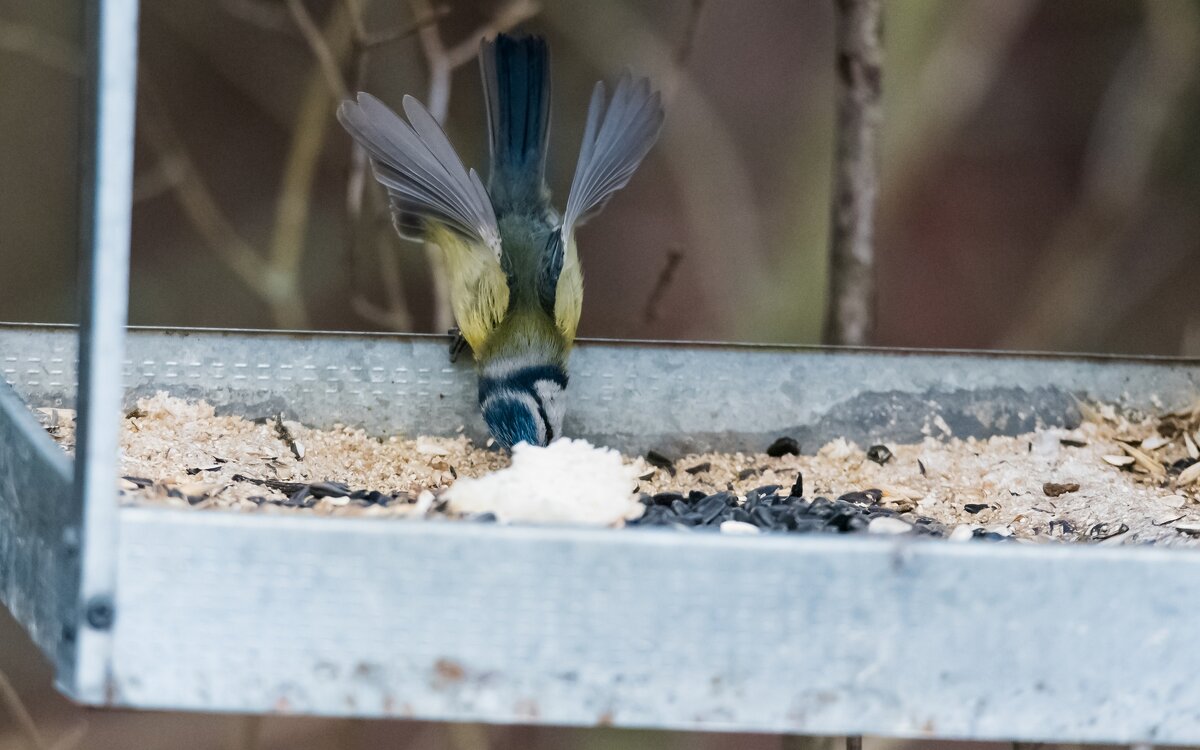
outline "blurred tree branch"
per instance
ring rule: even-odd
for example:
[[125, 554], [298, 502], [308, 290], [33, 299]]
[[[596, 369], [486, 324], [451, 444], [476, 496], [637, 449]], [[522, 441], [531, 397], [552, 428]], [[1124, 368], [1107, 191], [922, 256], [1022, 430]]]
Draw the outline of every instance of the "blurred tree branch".
[[12, 54], [22, 56], [73, 77], [81, 75], [83, 67], [83, 56], [75, 46], [41, 30], [33, 26], [0, 19], [0, 50]]
[[[173, 126], [165, 106], [146, 77], [141, 81], [144, 94], [139, 128], [161, 164], [170, 165], [169, 173], [176, 176], [171, 192], [208, 247], [233, 273], [270, 308], [275, 324], [284, 328], [304, 328], [307, 324], [300, 275], [313, 183], [330, 117], [331, 95], [319, 71], [305, 88], [285, 163], [272, 237], [265, 257], [240, 235], [216, 202]], [[335, 8], [324, 32], [316, 31], [333, 55], [349, 46], [351, 34], [348, 16]]]
[[[440, 123], [444, 123], [448, 111], [453, 71], [475, 59], [480, 43], [484, 38], [512, 28], [535, 15], [540, 10], [536, 0], [510, 0], [501, 6], [494, 17], [455, 45], [448, 47], [443, 42], [439, 28], [434, 23], [419, 29], [418, 36], [428, 69], [429, 85], [426, 104], [431, 115]], [[426, 243], [425, 254], [433, 275], [434, 329], [439, 332], [449, 330], [454, 324], [449, 297], [449, 290], [442, 254], [436, 246]], [[410, 0], [409, 4], [417, 18], [428, 17], [434, 13], [430, 0]]]
[[[500, 7], [493, 18], [454, 46], [445, 47], [436, 23], [447, 11], [426, 0], [410, 0], [414, 18], [410, 24], [374, 33], [367, 29], [364, 18], [366, 0], [342, 0], [341, 6], [348, 17], [353, 35], [349, 51], [353, 79], [348, 82], [342, 71], [342, 53], [332, 48], [301, 0], [286, 0], [289, 13], [316, 60], [327, 88], [339, 100], [348, 98], [362, 86], [366, 71], [368, 54], [375, 47], [417, 34], [429, 68], [430, 87], [427, 106], [438, 122], [444, 122], [448, 107], [452, 72], [475, 59], [480, 39], [509, 29], [538, 12], [536, 0], [511, 0]], [[380, 249], [375, 247], [378, 229], [373, 214], [366, 219], [365, 239], [360, 232], [368, 163], [362, 148], [354, 143], [347, 182], [346, 203], [348, 227], [347, 258], [352, 269], [358, 265], [358, 247], [364, 244], [378, 255], [387, 306], [379, 307], [355, 289], [350, 296], [351, 306], [359, 316], [383, 328], [401, 330], [410, 327], [412, 316], [405, 303], [399, 265], [390, 242]], [[427, 244], [426, 255], [434, 277], [435, 297], [435, 328], [448, 329], [453, 323], [440, 252]], [[277, 250], [288, 246], [281, 237]]]
[[836, 45], [838, 105], [830, 255], [829, 291], [824, 339], [826, 343], [860, 345], [868, 343], [874, 326], [874, 214], [878, 188], [878, 143], [882, 114], [881, 102], [882, 80], [882, 0], [836, 0]]
[[84, 723], [66, 732], [55, 742], [47, 743], [42, 737], [31, 714], [5, 673], [0, 670], [0, 702], [12, 718], [26, 750], [72, 750], [81, 742], [87, 731], [87, 725]]
[[1078, 198], [1057, 229], [1033, 274], [1030, 292], [1001, 344], [1013, 348], [1096, 347], [1107, 328], [1131, 306], [1138, 303], [1169, 275], [1174, 264], [1161, 259], [1144, 275], [1122, 271], [1121, 254], [1131, 240], [1143, 253], [1150, 250], [1141, 239], [1129, 237], [1144, 210], [1156, 154], [1175, 114], [1188, 102], [1188, 94], [1200, 73], [1200, 8], [1186, 0], [1142, 0], [1145, 19], [1142, 32], [1121, 63], [1098, 110], [1084, 158]]

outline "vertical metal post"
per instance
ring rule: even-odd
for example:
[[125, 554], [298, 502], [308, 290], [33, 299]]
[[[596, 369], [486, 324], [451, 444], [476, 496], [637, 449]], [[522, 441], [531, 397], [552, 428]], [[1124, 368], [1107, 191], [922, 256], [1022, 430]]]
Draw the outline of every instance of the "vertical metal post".
[[80, 583], [75, 684], [63, 686], [78, 699], [99, 703], [106, 698], [114, 608], [117, 462], [127, 304], [135, 113], [138, 0], [88, 0], [86, 34], [90, 54], [84, 102], [85, 118], [82, 143], [83, 191], [80, 243], [80, 291], [82, 302], [79, 348], [78, 421], [74, 486], [76, 498], [83, 510], [79, 540], [82, 568]]

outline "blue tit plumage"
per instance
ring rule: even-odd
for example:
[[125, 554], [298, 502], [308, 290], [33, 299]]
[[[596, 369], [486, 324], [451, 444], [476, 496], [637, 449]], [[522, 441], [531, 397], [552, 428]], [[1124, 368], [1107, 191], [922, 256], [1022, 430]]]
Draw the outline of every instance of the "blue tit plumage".
[[623, 75], [609, 100], [602, 82], [592, 92], [581, 149], [565, 210], [561, 214], [552, 207], [544, 177], [550, 120], [551, 86], [547, 45], [542, 38], [501, 36], [481, 44], [480, 59], [487, 106], [491, 169], [486, 189], [474, 169], [467, 170], [437, 122], [417, 100], [406, 95], [402, 107], [407, 121], [366, 93], [340, 105], [338, 119], [368, 154], [376, 178], [388, 191], [395, 227], [402, 237], [436, 244], [444, 256], [454, 317], [477, 362], [479, 406], [495, 441], [509, 449], [520, 441], [543, 446], [561, 435], [568, 378], [567, 365], [581, 313], [583, 281], [574, 231], [599, 211], [615, 192], [626, 185], [658, 136], [664, 118], [660, 96], [646, 80]]

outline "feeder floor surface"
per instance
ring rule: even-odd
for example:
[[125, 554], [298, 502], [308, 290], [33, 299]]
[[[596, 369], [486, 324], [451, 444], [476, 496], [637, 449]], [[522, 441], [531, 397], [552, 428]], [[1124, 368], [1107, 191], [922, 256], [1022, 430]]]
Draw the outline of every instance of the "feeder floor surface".
[[[1200, 407], [1158, 415], [1125, 415], [1106, 405], [1081, 406], [1085, 419], [1077, 429], [1045, 429], [1017, 436], [958, 439], [946, 428], [919, 443], [860, 446], [838, 438], [822, 446], [797, 446], [786, 438], [758, 453], [626, 456], [639, 478], [636, 487], [646, 511], [627, 526], [664, 525], [695, 533], [720, 530], [728, 533], [801, 532], [908, 533], [962, 540], [1200, 545], [1200, 466], [1196, 444], [1200, 439]], [[488, 515], [463, 516], [450, 513], [440, 495], [460, 477], [479, 477], [509, 465], [509, 455], [492, 447], [478, 446], [465, 437], [375, 437], [350, 426], [321, 430], [279, 418], [251, 420], [234, 415], [217, 415], [209, 404], [160, 395], [141, 400], [123, 421], [120, 491], [123, 505], [190, 508], [200, 512], [296, 513], [383, 518], [489, 520]], [[36, 409], [44, 426], [66, 451], [74, 446], [74, 414], [67, 409]]]

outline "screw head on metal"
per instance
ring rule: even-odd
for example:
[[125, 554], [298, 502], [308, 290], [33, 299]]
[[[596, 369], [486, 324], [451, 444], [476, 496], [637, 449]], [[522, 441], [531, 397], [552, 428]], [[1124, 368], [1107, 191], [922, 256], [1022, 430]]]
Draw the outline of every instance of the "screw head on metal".
[[110, 629], [115, 619], [115, 609], [110, 596], [99, 595], [89, 599], [85, 607], [85, 620], [90, 627], [97, 630], [106, 630]]

